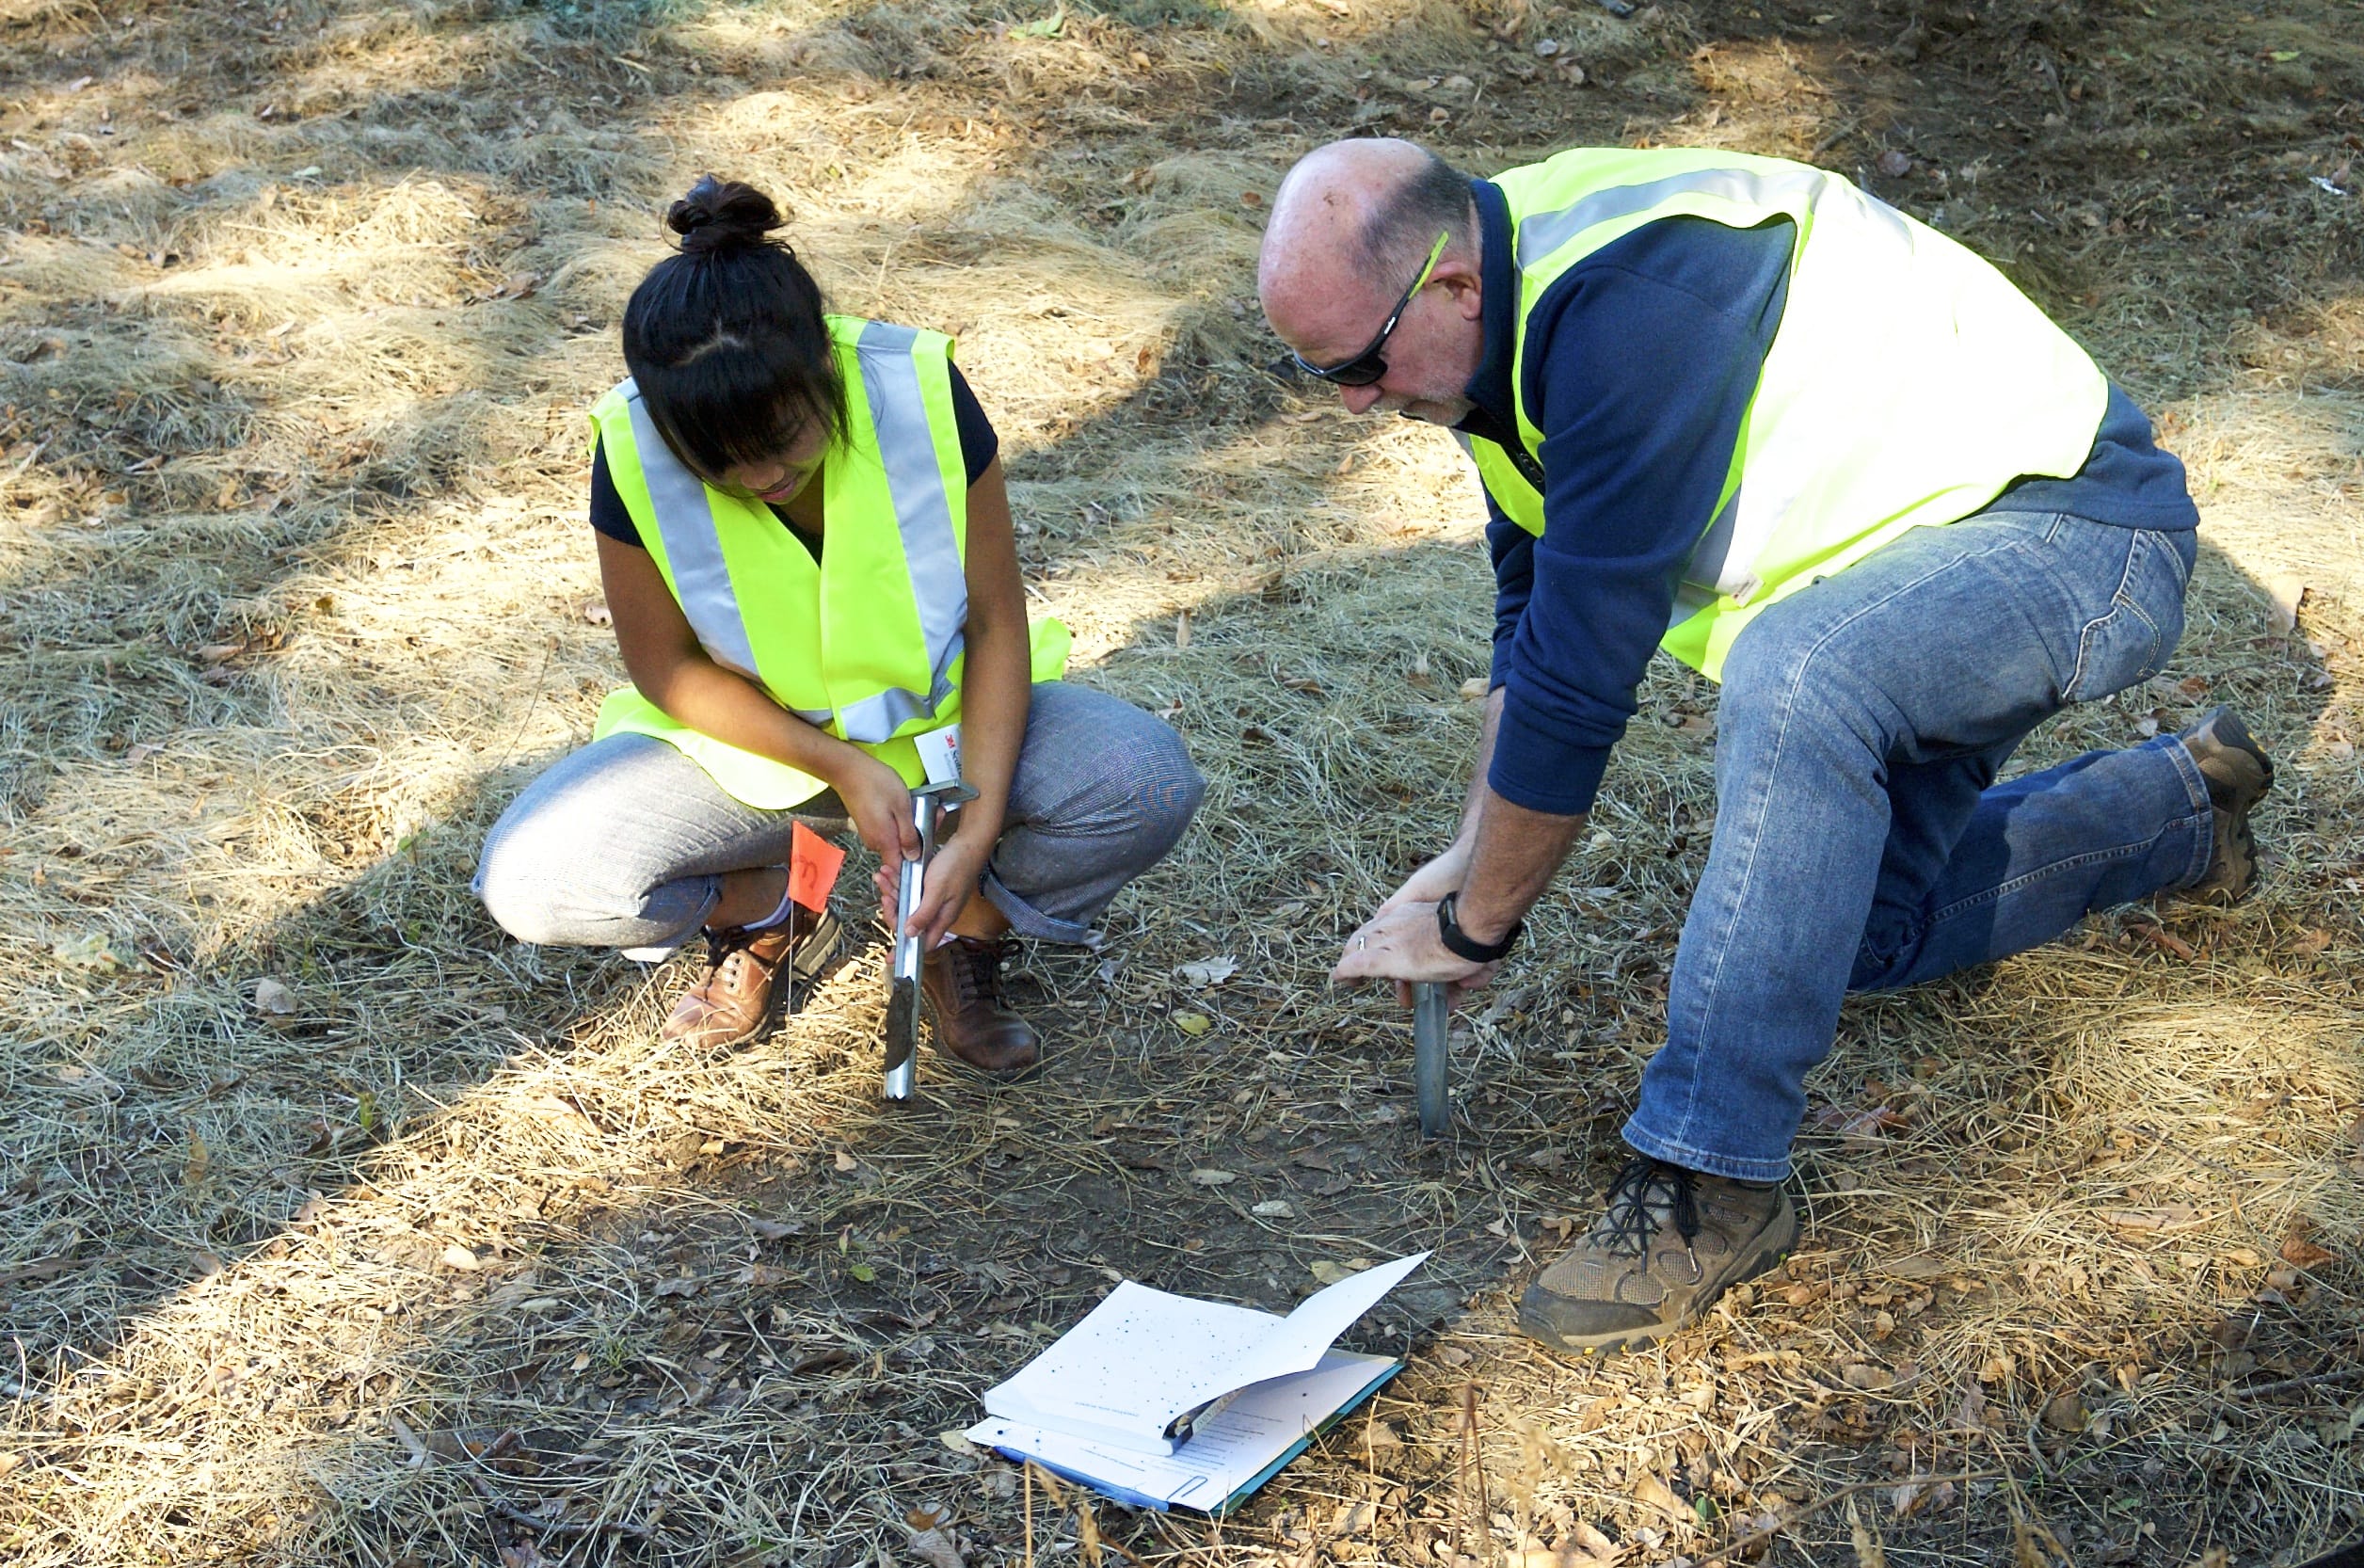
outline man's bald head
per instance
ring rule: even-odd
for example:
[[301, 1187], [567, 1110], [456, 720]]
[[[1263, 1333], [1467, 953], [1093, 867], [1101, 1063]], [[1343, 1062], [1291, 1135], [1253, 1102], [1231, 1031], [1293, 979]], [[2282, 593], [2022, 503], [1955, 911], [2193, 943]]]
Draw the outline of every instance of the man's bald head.
[[1365, 296], [1378, 296], [1381, 311], [1417, 271], [1440, 230], [1454, 236], [1446, 253], [1475, 257], [1476, 212], [1467, 176], [1417, 143], [1393, 138], [1356, 138], [1330, 143], [1304, 156], [1287, 174], [1275, 197], [1259, 258], [1258, 293], [1276, 327], [1299, 306], [1321, 301], [1366, 304]]
[[1484, 344], [1479, 227], [1468, 178], [1421, 146], [1395, 139], [1351, 139], [1320, 147], [1295, 165], [1275, 197], [1259, 260], [1259, 296], [1273, 330], [1308, 366], [1360, 367], [1356, 384], [1337, 384], [1350, 412], [1395, 412], [1449, 426], [1471, 408], [1465, 386], [1481, 360]]

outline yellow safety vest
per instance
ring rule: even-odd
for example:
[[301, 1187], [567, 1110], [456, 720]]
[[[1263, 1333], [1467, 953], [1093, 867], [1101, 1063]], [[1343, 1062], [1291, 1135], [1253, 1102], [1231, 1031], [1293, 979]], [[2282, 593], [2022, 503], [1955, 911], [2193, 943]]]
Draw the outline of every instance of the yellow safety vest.
[[[726, 496], [695, 474], [664, 445], [630, 379], [609, 392], [591, 410], [594, 440], [648, 552], [709, 658], [759, 684], [781, 708], [884, 760], [915, 786], [926, 777], [912, 737], [958, 721], [965, 645], [966, 476], [950, 392], [951, 342], [944, 334], [834, 315], [827, 319], [846, 392], [848, 424], [822, 468], [827, 545], [819, 563], [764, 502]], [[671, 743], [737, 799], [759, 808], [789, 808], [823, 791], [827, 783], [781, 761], [740, 749], [680, 724], [630, 685], [610, 695], [600, 712], [594, 738], [634, 731]], [[1030, 626], [1032, 680], [1058, 680], [1072, 641], [1063, 624], [1048, 618]]]
[[[1757, 613], [1816, 578], [1842, 570], [1913, 526], [1948, 523], [1976, 513], [2019, 476], [2072, 476], [2086, 461], [2107, 403], [2108, 382], [2089, 356], [1983, 258], [1835, 175], [1788, 161], [1708, 150], [1578, 149], [1494, 177], [1509, 202], [1519, 298], [1513, 389], [1523, 389], [1527, 319], [1547, 288], [1573, 264], [1650, 220], [1685, 214], [1745, 229], [1782, 216], [1794, 226], [1786, 306], [1742, 425], [1717, 506], [1693, 553], [1662, 646], [1682, 662], [1717, 680], [1733, 640]], [[1539, 431], [1521, 392], [1514, 395], [1522, 453], [1463, 436], [1487, 489], [1507, 516], [1534, 536], [1544, 534]]]

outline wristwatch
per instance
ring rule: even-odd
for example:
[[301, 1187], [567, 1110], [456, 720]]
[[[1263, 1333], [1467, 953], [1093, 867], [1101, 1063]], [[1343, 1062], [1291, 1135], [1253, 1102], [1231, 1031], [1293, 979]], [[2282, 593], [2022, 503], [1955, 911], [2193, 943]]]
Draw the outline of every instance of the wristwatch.
[[1469, 962], [1484, 964], [1499, 961], [1510, 952], [1524, 929], [1524, 920], [1514, 921], [1499, 941], [1492, 944], [1482, 943], [1465, 934], [1455, 920], [1457, 892], [1448, 894], [1438, 903], [1437, 915], [1440, 940], [1448, 951]]

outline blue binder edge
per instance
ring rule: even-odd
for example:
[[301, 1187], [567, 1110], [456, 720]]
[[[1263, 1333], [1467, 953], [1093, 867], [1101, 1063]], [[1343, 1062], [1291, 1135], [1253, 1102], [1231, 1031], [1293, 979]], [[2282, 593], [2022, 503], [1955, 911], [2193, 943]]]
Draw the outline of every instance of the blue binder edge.
[[[1223, 1518], [1308, 1448], [1313, 1441], [1334, 1430], [1349, 1416], [1370, 1400], [1377, 1391], [1403, 1371], [1406, 1364], [1399, 1359], [1381, 1370], [1368, 1384], [1318, 1426], [1301, 1437], [1270, 1464], [1206, 1513], [1211, 1518]], [[1142, 1496], [1028, 1455], [1021, 1450], [995, 1445], [995, 1451], [1021, 1464], [1030, 1462], [1070, 1482], [1093, 1490], [1126, 1507], [1169, 1512], [1174, 1505], [1163, 1499]]]

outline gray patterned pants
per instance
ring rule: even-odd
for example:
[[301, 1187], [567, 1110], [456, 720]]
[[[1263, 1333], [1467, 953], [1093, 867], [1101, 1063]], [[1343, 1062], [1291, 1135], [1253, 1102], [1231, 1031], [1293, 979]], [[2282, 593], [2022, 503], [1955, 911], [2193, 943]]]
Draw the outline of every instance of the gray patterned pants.
[[[662, 951], [688, 940], [715, 904], [725, 872], [785, 863], [794, 819], [824, 831], [843, 830], [846, 819], [833, 792], [791, 811], [752, 808], [724, 792], [695, 764], [661, 740], [619, 733], [572, 752], [534, 779], [494, 824], [482, 854], [473, 889], [505, 931], [530, 943]], [[1063, 943], [1090, 943], [1092, 922], [1126, 884], [1157, 862], [1179, 838], [1198, 806], [1205, 786], [1177, 735], [1166, 723], [1119, 699], [1081, 687], [1048, 681], [1035, 686], [1004, 828], [982, 888], [1020, 935]]]

